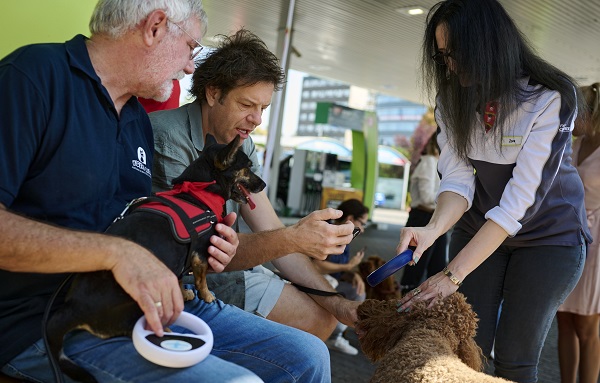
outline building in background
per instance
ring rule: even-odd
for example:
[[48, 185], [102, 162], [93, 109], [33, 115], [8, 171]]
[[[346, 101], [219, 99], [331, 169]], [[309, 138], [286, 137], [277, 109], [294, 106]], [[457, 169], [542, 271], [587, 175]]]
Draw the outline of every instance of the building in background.
[[356, 109], [376, 111], [378, 118], [379, 144], [409, 148], [410, 138], [427, 109], [424, 105], [381, 94], [376, 94], [365, 89], [340, 82], [309, 76], [303, 78], [298, 118], [297, 136], [308, 136], [327, 137], [339, 140], [343, 142], [345, 137], [345, 130], [337, 127], [324, 124], [315, 124], [315, 114], [318, 102], [330, 102]]
[[296, 136], [316, 136], [320, 137], [325, 136], [343, 141], [345, 133], [343, 129], [324, 124], [315, 124], [315, 114], [318, 102], [331, 102], [345, 106], [349, 106], [349, 102], [351, 90], [351, 86], [341, 82], [317, 78], [317, 77], [308, 76], [303, 79], [297, 132]]
[[393, 146], [397, 147], [410, 148], [410, 139], [423, 116], [428, 111], [426, 106], [401, 99], [381, 94], [376, 95], [376, 104], [375, 108], [378, 118], [379, 143], [383, 145]]

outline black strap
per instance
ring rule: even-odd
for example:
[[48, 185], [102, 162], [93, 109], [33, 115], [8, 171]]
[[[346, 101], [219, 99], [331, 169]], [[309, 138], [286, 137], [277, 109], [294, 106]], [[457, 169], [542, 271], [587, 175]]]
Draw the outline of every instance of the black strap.
[[61, 369], [60, 370], [59, 362], [55, 360], [54, 356], [50, 351], [50, 347], [48, 339], [47, 326], [49, 317], [53, 306], [55, 301], [58, 296], [67, 285], [69, 281], [73, 278], [74, 274], [72, 273], [65, 278], [54, 292], [47, 303], [44, 313], [42, 321], [42, 336], [53, 375], [56, 383], [63, 383], [64, 381]]
[[326, 291], [315, 289], [301, 285], [292, 282], [291, 284], [299, 290], [305, 293], [313, 295], [324, 296], [333, 296], [337, 295], [341, 296], [345, 298], [345, 294], [338, 292]]

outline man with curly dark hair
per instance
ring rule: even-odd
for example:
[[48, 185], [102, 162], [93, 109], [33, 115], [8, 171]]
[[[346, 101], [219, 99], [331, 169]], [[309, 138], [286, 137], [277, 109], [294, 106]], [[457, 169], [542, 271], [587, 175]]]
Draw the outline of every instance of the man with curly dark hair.
[[[342, 211], [329, 209], [314, 212], [287, 229], [277, 216], [265, 192], [251, 195], [256, 206], [253, 210], [247, 205], [237, 206], [230, 202], [226, 210], [239, 212], [253, 233], [240, 235], [239, 255], [232, 260], [231, 269], [244, 271], [209, 276], [209, 286], [219, 299], [265, 318], [304, 330], [326, 340], [339, 321], [351, 325], [356, 319], [356, 307], [358, 303], [335, 296], [326, 297], [309, 295], [286, 283], [260, 264], [271, 261], [287, 280], [310, 288], [334, 292], [331, 286], [313, 266], [310, 258], [322, 260], [330, 254], [340, 254], [351, 239], [353, 224], [332, 225], [326, 221], [340, 218]], [[155, 137], [155, 157], [153, 173], [153, 185], [155, 192], [168, 189], [172, 180], [197, 157], [203, 147], [206, 134], [210, 133], [221, 143], [228, 143], [238, 134], [243, 140], [242, 149], [253, 162], [253, 171], [259, 171], [256, 149], [250, 135], [261, 122], [262, 112], [270, 105], [273, 92], [282, 88], [285, 78], [277, 58], [260, 38], [247, 30], [242, 29], [231, 36], [223, 36], [219, 46], [197, 65], [193, 76], [191, 94], [196, 98], [193, 102], [177, 109], [150, 113]]]

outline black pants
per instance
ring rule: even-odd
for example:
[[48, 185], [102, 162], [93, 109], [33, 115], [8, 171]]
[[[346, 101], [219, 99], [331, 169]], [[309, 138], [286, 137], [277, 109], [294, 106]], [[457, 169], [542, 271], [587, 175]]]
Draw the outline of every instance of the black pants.
[[[427, 278], [441, 271], [447, 265], [448, 261], [447, 257], [448, 233], [445, 233], [436, 240], [431, 247], [426, 250], [417, 264], [413, 266], [408, 266], [404, 268], [404, 272], [400, 283], [404, 289], [412, 289], [418, 286]], [[422, 210], [418, 208], [411, 208], [405, 227], [425, 227], [432, 217], [433, 213]]]

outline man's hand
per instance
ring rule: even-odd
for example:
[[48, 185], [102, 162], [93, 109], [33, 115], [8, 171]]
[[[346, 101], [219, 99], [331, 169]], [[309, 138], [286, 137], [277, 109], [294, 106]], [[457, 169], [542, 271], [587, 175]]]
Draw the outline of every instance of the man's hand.
[[344, 250], [345, 246], [352, 240], [352, 233], [354, 226], [351, 222], [347, 222], [341, 225], [336, 225], [326, 222], [329, 220], [336, 219], [342, 216], [342, 212], [328, 207], [327, 209], [315, 211], [302, 219], [287, 229], [292, 231], [290, 238], [296, 246], [299, 252], [315, 259], [325, 260], [328, 255], [333, 254], [341, 254]]
[[[119, 285], [135, 300], [143, 311], [150, 329], [159, 336], [163, 335], [163, 327], [172, 324], [180, 314], [184, 307], [183, 299], [180, 286], [176, 275], [172, 272], [159, 260], [144, 248], [130, 241], [125, 241], [120, 246], [119, 254], [124, 256], [115, 257], [115, 261], [110, 269]], [[213, 235], [210, 240], [212, 245], [208, 249], [209, 255], [208, 262], [214, 271], [221, 272], [234, 256], [239, 242], [235, 231], [230, 227], [235, 220], [235, 213], [231, 213], [220, 223], [215, 228], [219, 235]]]
[[357, 309], [362, 302], [358, 301], [354, 301], [339, 297], [336, 302], [332, 307], [330, 311], [340, 322], [349, 326], [349, 327], [353, 327], [358, 320]]
[[353, 273], [353, 276], [352, 285], [355, 289], [357, 295], [364, 295], [365, 293], [365, 284], [363, 279], [359, 273]]
[[239, 244], [239, 240], [236, 232], [231, 227], [236, 219], [236, 214], [233, 212], [224, 217], [223, 222], [216, 225], [215, 229], [219, 235], [213, 235], [210, 239], [211, 245], [208, 249], [209, 256], [208, 261], [210, 268], [217, 273], [222, 272], [231, 261], [235, 255]]
[[167, 326], [173, 323], [184, 308], [183, 298], [177, 276], [170, 270], [157, 258], [144, 248], [130, 241], [122, 241], [120, 255], [116, 257], [114, 265], [110, 268], [117, 282], [137, 303], [143, 311], [150, 329], [159, 337], [163, 335], [163, 326]]

